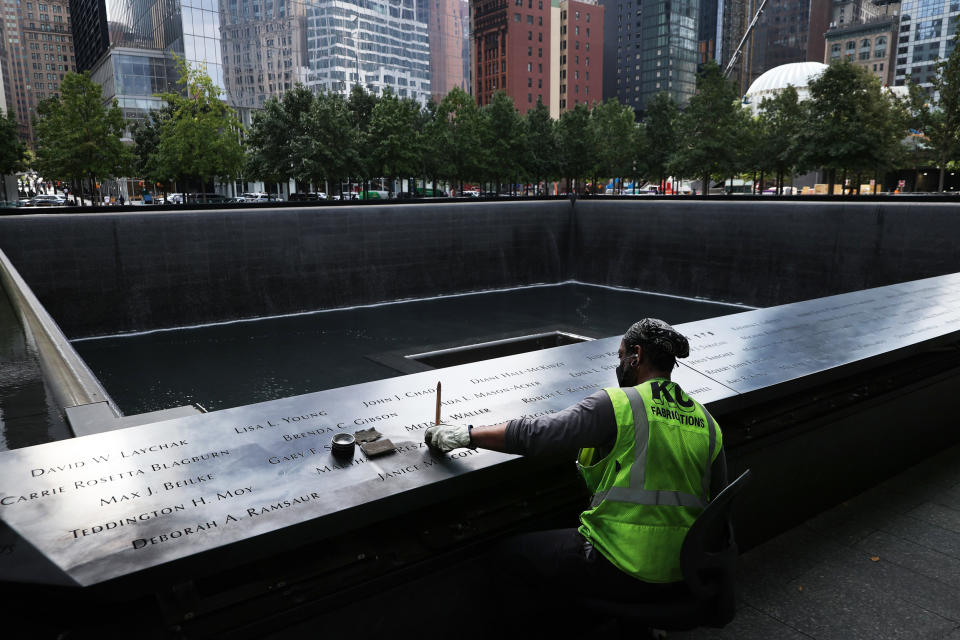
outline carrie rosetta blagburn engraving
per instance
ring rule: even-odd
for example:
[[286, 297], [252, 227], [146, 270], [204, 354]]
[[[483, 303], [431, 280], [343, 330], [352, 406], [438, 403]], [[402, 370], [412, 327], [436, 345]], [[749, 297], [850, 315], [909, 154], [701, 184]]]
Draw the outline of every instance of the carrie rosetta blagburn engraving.
[[[441, 419], [482, 425], [561, 410], [600, 388], [613, 385], [619, 336], [303, 395], [0, 453], [0, 518], [11, 530], [0, 529], [0, 580], [92, 585], [266, 533], [281, 536], [289, 525], [312, 522], [317, 536], [324, 536], [325, 516], [356, 512], [364, 506], [414, 494], [426, 505], [444, 481], [511, 461], [515, 456], [481, 450], [460, 449], [445, 455], [429, 450], [423, 443], [422, 431], [435, 422], [436, 381], [442, 380]], [[751, 391], [843, 367], [883, 353], [954, 333], [960, 316], [960, 273], [744, 313], [677, 326], [691, 338], [691, 355], [673, 376], [687, 392], [709, 405]], [[331, 454], [332, 437], [373, 427], [394, 443], [393, 454], [368, 459], [358, 447], [350, 458]]]

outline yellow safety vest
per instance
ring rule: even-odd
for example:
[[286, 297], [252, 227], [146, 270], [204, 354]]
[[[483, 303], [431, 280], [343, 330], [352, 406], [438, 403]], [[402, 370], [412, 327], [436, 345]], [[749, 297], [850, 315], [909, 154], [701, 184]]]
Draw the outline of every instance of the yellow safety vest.
[[654, 583], [676, 582], [683, 579], [680, 566], [680, 550], [687, 531], [710, 500], [711, 467], [722, 446], [722, 435], [713, 418], [702, 405], [685, 394], [678, 384], [665, 378], [657, 378], [629, 388], [607, 388], [617, 419], [617, 439], [611, 451], [602, 460], [594, 461], [595, 449], [581, 449], [577, 464], [593, 496], [590, 508], [581, 514], [580, 533], [615, 566], [638, 579]]

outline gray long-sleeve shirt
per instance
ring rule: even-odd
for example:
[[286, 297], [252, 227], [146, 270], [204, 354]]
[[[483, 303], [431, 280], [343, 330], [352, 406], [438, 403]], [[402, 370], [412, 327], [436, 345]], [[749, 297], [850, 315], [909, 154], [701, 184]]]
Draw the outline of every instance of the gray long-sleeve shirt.
[[[617, 437], [617, 424], [612, 401], [605, 391], [599, 390], [576, 404], [559, 412], [533, 418], [520, 418], [508, 422], [505, 433], [505, 444], [508, 452], [526, 455], [568, 455], [572, 458], [580, 448], [596, 448], [602, 457], [612, 449]], [[711, 497], [715, 496], [727, 485], [727, 474], [724, 450], [722, 448], [711, 466]]]

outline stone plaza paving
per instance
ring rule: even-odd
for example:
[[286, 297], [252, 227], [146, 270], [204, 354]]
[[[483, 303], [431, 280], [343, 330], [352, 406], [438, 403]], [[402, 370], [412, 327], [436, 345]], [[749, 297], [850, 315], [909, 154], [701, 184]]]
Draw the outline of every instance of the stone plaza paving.
[[[739, 601], [737, 618], [723, 630], [704, 629], [667, 635], [678, 640], [735, 639], [890, 639], [895, 638], [960, 640], [960, 446], [954, 446], [742, 555], [738, 577]], [[869, 443], [864, 444], [864, 455], [869, 455]]]

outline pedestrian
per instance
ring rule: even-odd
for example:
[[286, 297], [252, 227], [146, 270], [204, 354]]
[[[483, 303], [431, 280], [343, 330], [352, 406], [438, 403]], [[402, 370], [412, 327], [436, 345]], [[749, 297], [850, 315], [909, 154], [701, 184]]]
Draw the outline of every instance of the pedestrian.
[[684, 592], [679, 553], [686, 533], [705, 507], [726, 485], [726, 465], [721, 431], [709, 412], [670, 378], [677, 359], [689, 356], [688, 340], [664, 321], [648, 318], [633, 324], [624, 335], [618, 349], [617, 386], [600, 390], [561, 412], [535, 418], [520, 418], [492, 426], [445, 424], [429, 427], [424, 435], [427, 445], [446, 452], [460, 447], [481, 448], [526, 455], [577, 455], [577, 465], [592, 497], [589, 507], [580, 514], [579, 527], [534, 532], [505, 541], [483, 564], [496, 574], [497, 585], [513, 585], [510, 598], [523, 598], [504, 605], [518, 613], [520, 625], [529, 611], [555, 612], [551, 623], [564, 630], [564, 610], [577, 615], [570, 605], [579, 595], [631, 601]]

